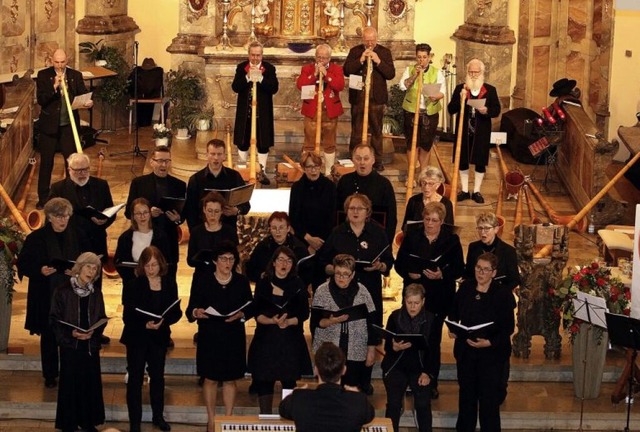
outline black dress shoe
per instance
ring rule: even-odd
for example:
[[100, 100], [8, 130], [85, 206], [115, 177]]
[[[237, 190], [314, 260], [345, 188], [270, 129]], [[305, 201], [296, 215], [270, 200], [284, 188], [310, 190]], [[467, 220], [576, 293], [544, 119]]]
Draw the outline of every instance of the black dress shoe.
[[171, 426], [167, 423], [163, 417], [158, 417], [160, 418], [153, 419], [152, 422], [154, 426], [158, 428], [162, 431], [169, 431], [171, 430]]
[[100, 343], [104, 345], [110, 344], [111, 339], [108, 337], [104, 335], [103, 334], [100, 338]]
[[457, 201], [459, 202], [464, 201], [470, 199], [471, 195], [467, 192], [461, 191], [457, 194]]
[[48, 388], [54, 388], [57, 386], [57, 382], [56, 378], [49, 378], [45, 379], [45, 387]]
[[481, 204], [485, 203], [485, 201], [482, 195], [478, 192], [474, 192], [471, 197], [476, 203]]

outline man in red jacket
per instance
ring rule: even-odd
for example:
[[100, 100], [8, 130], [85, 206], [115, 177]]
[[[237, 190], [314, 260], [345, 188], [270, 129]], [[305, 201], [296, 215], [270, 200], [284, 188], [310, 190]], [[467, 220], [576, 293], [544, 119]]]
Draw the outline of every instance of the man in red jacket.
[[321, 121], [322, 125], [321, 134], [321, 141], [324, 153], [325, 167], [325, 175], [329, 175], [335, 160], [336, 137], [338, 118], [344, 112], [339, 93], [343, 90], [345, 82], [342, 67], [330, 62], [332, 50], [330, 46], [326, 44], [317, 45], [315, 57], [316, 62], [303, 66], [300, 75], [297, 80], [297, 86], [299, 90], [310, 89], [305, 86], [312, 86], [316, 89], [312, 97], [306, 98], [304, 90], [301, 111], [304, 116], [304, 128], [305, 138], [303, 151], [315, 151], [316, 121], [318, 102], [318, 89], [320, 77], [323, 81], [323, 90], [321, 100], [322, 108]]

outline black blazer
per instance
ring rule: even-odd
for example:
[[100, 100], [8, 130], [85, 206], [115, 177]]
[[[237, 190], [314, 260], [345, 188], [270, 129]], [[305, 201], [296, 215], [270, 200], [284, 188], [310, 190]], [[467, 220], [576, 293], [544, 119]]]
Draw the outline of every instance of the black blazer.
[[466, 265], [464, 278], [470, 280], [475, 280], [475, 267], [478, 257], [485, 252], [492, 252], [498, 259], [498, 263], [496, 275], [494, 281], [499, 282], [508, 289], [512, 290], [521, 283], [516, 252], [515, 248], [496, 236], [492, 247], [487, 247], [479, 240], [469, 244], [466, 260]]
[[89, 189], [87, 194], [90, 198], [86, 205], [82, 204], [77, 194], [77, 188], [80, 187], [68, 177], [53, 184], [50, 191], [49, 199], [56, 197], [61, 197], [67, 199], [72, 205], [74, 212], [72, 218], [75, 222], [80, 230], [87, 236], [91, 244], [91, 251], [99, 255], [103, 255], [103, 263], [107, 256], [107, 235], [106, 230], [115, 220], [115, 215], [111, 218], [103, 225], [97, 225], [90, 219], [79, 214], [78, 210], [84, 208], [88, 205], [100, 211], [113, 206], [113, 201], [109, 186], [106, 180], [91, 176], [84, 188]]
[[[121, 234], [118, 239], [116, 251], [114, 257], [114, 261], [116, 265], [116, 270], [125, 284], [135, 279], [135, 269], [118, 266], [121, 262], [133, 262], [134, 260], [132, 255], [133, 237], [134, 230], [131, 228]], [[154, 229], [151, 241], [151, 245], [156, 246], [163, 254], [169, 265], [177, 266], [176, 262], [171, 260], [169, 242], [165, 234], [158, 229]]]
[[[125, 210], [125, 217], [131, 220], [131, 203], [137, 198], [143, 197], [149, 201], [151, 206], [158, 207], [162, 197], [157, 193], [156, 182], [157, 177], [153, 172], [149, 174], [137, 177], [131, 182]], [[178, 240], [178, 234], [176, 225], [163, 214], [153, 219], [153, 223], [154, 229], [161, 229], [166, 235], [170, 248], [171, 254], [171, 258], [167, 257], [168, 261], [177, 263], [179, 255]], [[179, 179], [170, 175], [167, 175], [168, 196], [176, 198], [182, 198], [186, 197], [186, 183]], [[181, 215], [181, 219], [178, 224], [182, 223], [184, 219]]]
[[[372, 75], [370, 99], [376, 104], [387, 104], [388, 98], [387, 81], [393, 79], [396, 73], [392, 55], [389, 49], [379, 44], [374, 47], [374, 52], [377, 53], [381, 61], [378, 65], [372, 62], [373, 68]], [[363, 85], [366, 74], [366, 61], [364, 64], [360, 63], [360, 59], [366, 48], [362, 43], [350, 49], [347, 57], [343, 66], [345, 76], [354, 74], [363, 76]], [[350, 104], [355, 105], [360, 101], [364, 101], [364, 90], [357, 90], [349, 88], [349, 100]]]
[[144, 342], [153, 342], [163, 347], [168, 347], [171, 333], [170, 326], [178, 321], [182, 315], [180, 305], [176, 305], [165, 315], [163, 325], [157, 330], [146, 330], [146, 323], [154, 319], [136, 310], [137, 308], [161, 315], [176, 299], [177, 286], [174, 278], [166, 276], [162, 277], [160, 294], [161, 298], [159, 308], [152, 310], [151, 301], [152, 294], [147, 276], [141, 276], [134, 279], [131, 300], [125, 304], [123, 314], [124, 329], [120, 341], [123, 345], [140, 344]]
[[341, 432], [360, 432], [363, 425], [372, 421], [375, 416], [375, 410], [364, 393], [350, 391], [342, 389], [340, 385], [332, 383], [319, 384], [316, 390], [304, 389], [297, 389], [283, 400], [279, 407], [279, 414], [284, 418], [294, 420], [297, 432], [324, 432], [328, 431]]
[[[54, 90], [53, 84], [56, 73], [54, 67], [50, 67], [39, 71], [36, 79], [37, 93], [37, 102], [41, 108], [38, 124], [40, 132], [50, 135], [57, 134], [59, 127], [61, 106], [65, 102], [61, 92]], [[75, 96], [81, 95], [88, 92], [81, 73], [71, 68], [67, 67], [65, 72], [70, 101], [72, 102]], [[73, 113], [77, 127], [79, 127], [80, 121], [78, 110], [74, 110]]]

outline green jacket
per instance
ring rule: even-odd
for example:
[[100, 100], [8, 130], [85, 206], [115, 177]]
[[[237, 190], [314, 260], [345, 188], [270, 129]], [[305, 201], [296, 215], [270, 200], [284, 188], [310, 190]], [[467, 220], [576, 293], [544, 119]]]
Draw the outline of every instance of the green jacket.
[[[415, 81], [412, 86], [406, 91], [403, 103], [403, 109], [411, 113], [415, 113], [417, 90], [417, 84]], [[438, 73], [438, 69], [430, 65], [427, 70], [423, 75], [423, 84], [432, 84], [437, 83]], [[440, 100], [432, 102], [428, 99], [425, 100], [427, 114], [430, 115], [436, 114], [442, 110], [442, 105]], [[409, 67], [410, 77], [415, 73], [415, 64]]]

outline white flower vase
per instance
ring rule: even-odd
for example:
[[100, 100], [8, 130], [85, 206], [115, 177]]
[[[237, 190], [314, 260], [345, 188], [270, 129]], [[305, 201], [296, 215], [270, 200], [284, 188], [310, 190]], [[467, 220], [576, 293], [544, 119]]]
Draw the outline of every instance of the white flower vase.
[[595, 399], [599, 396], [603, 375], [608, 344], [608, 332], [599, 330], [595, 326], [589, 331], [589, 324], [580, 324], [580, 332], [575, 336], [572, 355], [573, 361], [573, 376], [574, 392], [577, 398]]
[[205, 119], [201, 119], [196, 122], [196, 129], [200, 131], [206, 131], [210, 129], [211, 124], [211, 120]]
[[107, 61], [105, 60], [96, 60], [95, 62], [95, 66], [102, 67], [106, 67], [107, 63]]
[[[8, 345], [10, 330], [12, 305], [9, 301], [8, 292], [13, 289], [13, 278], [0, 278], [0, 353], [6, 353]], [[4, 257], [0, 256], [0, 275], [6, 275], [9, 273], [9, 269]]]
[[165, 138], [157, 138], [155, 139], [155, 143], [156, 147], [167, 146], [169, 146], [169, 138], [167, 137], [163, 137]]
[[176, 137], [179, 139], [188, 139], [189, 137], [189, 132], [188, 128], [178, 128], [177, 131]]

